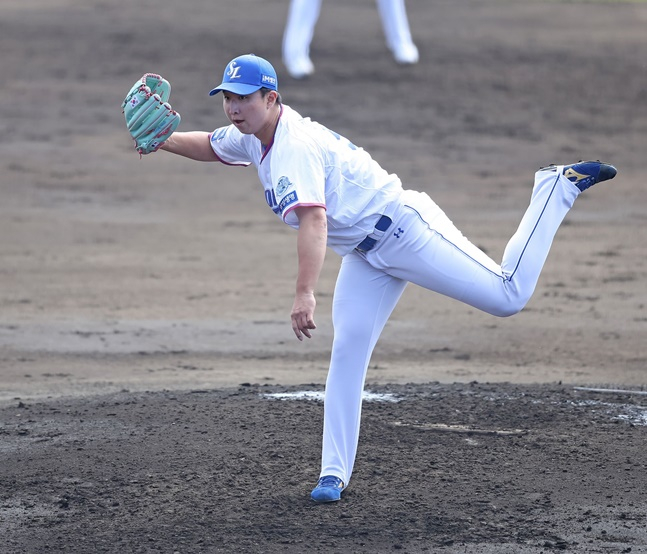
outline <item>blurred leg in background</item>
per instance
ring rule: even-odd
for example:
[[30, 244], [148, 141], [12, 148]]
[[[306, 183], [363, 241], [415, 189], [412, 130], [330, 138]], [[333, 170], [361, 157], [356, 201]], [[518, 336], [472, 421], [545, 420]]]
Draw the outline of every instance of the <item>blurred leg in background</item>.
[[414, 64], [418, 62], [419, 56], [418, 50], [412, 39], [411, 33], [404, 0], [377, 0], [377, 4], [385, 35], [387, 46], [391, 51], [396, 62], [400, 64]]
[[283, 62], [288, 72], [294, 79], [301, 79], [313, 73], [314, 67], [309, 55], [310, 45], [314, 35], [314, 29], [320, 13], [321, 0], [291, 0], [282, 44]]

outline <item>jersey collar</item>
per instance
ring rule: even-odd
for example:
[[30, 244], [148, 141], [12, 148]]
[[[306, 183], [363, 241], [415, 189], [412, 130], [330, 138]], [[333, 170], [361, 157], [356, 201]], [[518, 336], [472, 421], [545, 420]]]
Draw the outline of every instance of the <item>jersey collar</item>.
[[279, 118], [278, 116], [277, 122], [274, 133], [270, 142], [266, 145], [261, 144], [262, 154], [261, 163], [269, 152], [274, 142], [274, 138], [283, 114], [283, 104], [281, 104], [280, 109]]

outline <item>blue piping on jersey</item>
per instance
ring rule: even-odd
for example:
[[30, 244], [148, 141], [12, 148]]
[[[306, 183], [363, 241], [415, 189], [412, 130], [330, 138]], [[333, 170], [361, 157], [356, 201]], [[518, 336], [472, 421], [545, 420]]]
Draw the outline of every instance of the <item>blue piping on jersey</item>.
[[548, 203], [552, 197], [556, 186], [560, 176], [558, 175], [541, 212], [523, 248], [513, 271], [508, 276], [497, 274], [479, 262], [446, 238], [440, 233], [429, 225], [417, 210], [411, 206], [405, 204], [404, 207], [408, 208], [417, 214], [421, 221], [426, 224], [428, 228], [439, 236], [444, 241], [448, 243], [486, 271], [491, 274], [505, 281], [511, 281], [518, 268], [522, 258], [533, 235], [546, 209]]

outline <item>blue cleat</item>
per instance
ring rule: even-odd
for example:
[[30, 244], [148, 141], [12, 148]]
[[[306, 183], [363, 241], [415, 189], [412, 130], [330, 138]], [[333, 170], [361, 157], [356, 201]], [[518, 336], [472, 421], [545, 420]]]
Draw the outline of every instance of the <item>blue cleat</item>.
[[[562, 174], [582, 191], [586, 190], [597, 183], [612, 179], [616, 176], [617, 171], [614, 166], [598, 161], [581, 161], [577, 163], [563, 166]], [[556, 171], [558, 166], [552, 165], [541, 169], [542, 170], [549, 170]]]
[[317, 485], [313, 490], [310, 497], [316, 502], [322, 503], [339, 501], [344, 488], [344, 484], [342, 480], [335, 476], [327, 475], [329, 476], [324, 476], [319, 479]]

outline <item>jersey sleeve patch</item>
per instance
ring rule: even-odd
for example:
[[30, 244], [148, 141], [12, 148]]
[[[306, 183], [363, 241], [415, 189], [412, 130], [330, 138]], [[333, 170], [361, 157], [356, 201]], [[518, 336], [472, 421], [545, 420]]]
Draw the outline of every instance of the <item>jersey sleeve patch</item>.
[[290, 206], [298, 201], [298, 196], [296, 191], [291, 191], [282, 198], [278, 207], [281, 214]]
[[279, 178], [276, 188], [276, 193], [279, 198], [283, 196], [293, 185], [287, 176], [283, 176]]

